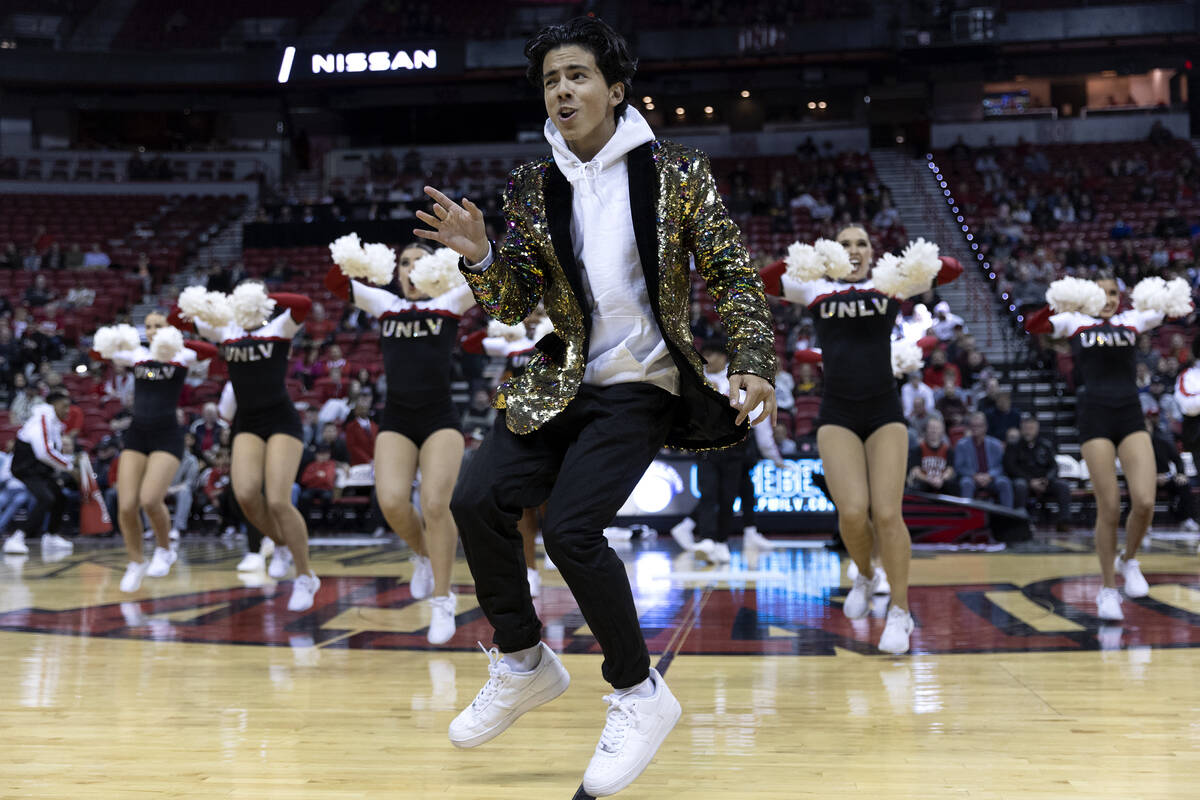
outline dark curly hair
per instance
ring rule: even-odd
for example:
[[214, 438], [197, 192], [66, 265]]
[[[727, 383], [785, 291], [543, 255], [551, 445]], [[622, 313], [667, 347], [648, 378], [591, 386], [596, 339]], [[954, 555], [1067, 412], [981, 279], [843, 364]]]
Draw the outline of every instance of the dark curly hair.
[[528, 40], [523, 51], [528, 60], [527, 77], [532, 85], [540, 89], [543, 85], [543, 65], [545, 56], [550, 50], [575, 44], [588, 50], [594, 55], [597, 65], [609, 86], [620, 82], [625, 86], [624, 98], [614, 109], [614, 117], [619, 120], [625, 112], [632, 89], [632, 79], [637, 69], [637, 62], [630, 52], [627, 41], [601, 19], [590, 17], [577, 17], [565, 23], [545, 27]]

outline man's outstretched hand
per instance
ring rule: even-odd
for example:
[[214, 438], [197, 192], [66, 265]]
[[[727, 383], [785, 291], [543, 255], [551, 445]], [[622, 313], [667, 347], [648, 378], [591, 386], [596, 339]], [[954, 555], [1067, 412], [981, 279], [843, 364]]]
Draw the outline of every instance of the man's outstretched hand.
[[467, 198], [463, 197], [461, 206], [435, 188], [427, 186], [423, 190], [434, 202], [432, 215], [422, 210], [416, 212], [417, 218], [430, 226], [432, 230], [416, 228], [413, 234], [420, 238], [431, 240], [445, 247], [449, 247], [467, 259], [469, 264], [477, 264], [487, 257], [490, 248], [482, 211]]
[[[776, 399], [774, 387], [765, 379], [756, 375], [741, 373], [729, 376], [729, 389], [730, 405], [740, 412], [735, 423], [740, 425], [754, 409], [762, 404], [762, 412], [750, 424], [755, 425], [769, 418], [773, 427], [776, 422]], [[746, 397], [742, 399], [743, 389]]]

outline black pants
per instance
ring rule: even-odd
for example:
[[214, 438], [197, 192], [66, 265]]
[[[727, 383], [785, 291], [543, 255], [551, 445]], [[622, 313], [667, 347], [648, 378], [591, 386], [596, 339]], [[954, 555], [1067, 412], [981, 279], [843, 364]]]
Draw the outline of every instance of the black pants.
[[[1052, 520], [1056, 522], [1067, 522], [1070, 518], [1070, 488], [1064, 480], [1054, 479], [1049, 481], [1046, 491], [1040, 493], [1034, 492], [1035, 497], [1044, 505], [1048, 499], [1053, 498], [1059, 508]], [[1019, 510], [1025, 509], [1030, 491], [1029, 482], [1024, 478], [1013, 478], [1014, 508]]]
[[758, 447], [753, 444], [753, 435], [751, 433], [746, 444], [735, 448], [742, 452], [742, 468], [738, 494], [741, 501], [741, 509], [742, 527], [744, 528], [756, 525], [756, 516], [755, 512], [756, 498], [752, 476], [755, 467], [761, 459]]
[[66, 497], [53, 468], [37, 460], [31, 446], [22, 441], [17, 441], [13, 449], [12, 475], [22, 482], [33, 497], [35, 502], [28, 519], [29, 533], [36, 535], [47, 533], [55, 534], [59, 532], [66, 507]]
[[332, 502], [333, 496], [332, 490], [313, 488], [306, 488], [301, 491], [298, 508], [307, 520], [314, 507], [319, 507], [322, 511], [323, 518]]
[[220, 527], [236, 527], [238, 523], [245, 523], [247, 539], [247, 552], [259, 553], [264, 535], [246, 517], [237, 500], [231, 486], [227, 486], [219, 496], [217, 510], [221, 517]]
[[1175, 482], [1174, 475], [1162, 487], [1167, 495], [1169, 508], [1175, 521], [1195, 518], [1194, 500], [1192, 494], [1192, 488], [1190, 482], [1181, 485]]
[[609, 387], [582, 386], [568, 407], [533, 433], [518, 436], [507, 429], [503, 412], [461, 476], [450, 503], [474, 580], [478, 602], [495, 630], [494, 643], [502, 652], [514, 652], [538, 645], [542, 627], [530, 598], [521, 539], [517, 525], [524, 509], [547, 504], [542, 530], [546, 550], [569, 587], [604, 654], [603, 677], [617, 689], [628, 688], [648, 677], [649, 658], [624, 565], [602, 535], [665, 441], [677, 398], [648, 384], [623, 384]]
[[[695, 512], [696, 526], [695, 538], [699, 540], [710, 539], [719, 543], [726, 543], [734, 528], [733, 503], [742, 491], [743, 481], [748, 480], [743, 449], [740, 445], [732, 448], [706, 453], [698, 463], [698, 479], [701, 496]], [[753, 503], [753, 492], [751, 487], [750, 496]]]

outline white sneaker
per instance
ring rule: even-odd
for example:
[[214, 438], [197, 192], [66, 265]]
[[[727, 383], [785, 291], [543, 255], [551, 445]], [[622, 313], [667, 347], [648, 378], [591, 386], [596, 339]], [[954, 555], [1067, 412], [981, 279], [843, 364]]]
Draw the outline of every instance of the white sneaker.
[[268, 576], [275, 579], [280, 579], [286, 576], [293, 566], [293, 558], [288, 547], [284, 546], [276, 546], [268, 568]]
[[266, 537], [264, 537], [261, 542], [259, 553], [265, 561], [273, 555], [277, 546], [274, 541]]
[[236, 566], [236, 572], [256, 572], [266, 569], [266, 560], [261, 554], [252, 552], [247, 552]]
[[6, 538], [3, 548], [3, 553], [13, 555], [23, 555], [28, 554], [29, 549], [25, 541], [25, 535], [23, 531], [18, 530]]
[[1188, 518], [1183, 521], [1182, 526], [1186, 531], [1193, 532], [1200, 531], [1200, 522], [1192, 518]]
[[695, 549], [696, 545], [694, 537], [694, 532], [696, 525], [695, 521], [691, 517], [686, 517], [670, 529], [670, 534], [675, 541], [683, 550], [688, 551]]
[[179, 530], [175, 528], [171, 528], [169, 532], [169, 540], [173, 542], [177, 542], [181, 539], [181, 534]]
[[706, 538], [695, 544], [690, 548], [690, 551], [711, 562], [716, 548], [716, 544], [713, 540]]
[[42, 536], [41, 542], [43, 551], [49, 549], [64, 550], [69, 552], [73, 551], [74, 545], [72, 541], [66, 539], [60, 535], [47, 533]]
[[177, 553], [172, 549], [156, 547], [152, 558], [146, 573], [147, 577], [160, 578], [168, 575], [171, 567], [177, 559]]
[[298, 576], [293, 584], [293, 590], [288, 603], [288, 610], [294, 612], [305, 611], [311, 608], [315, 595], [320, 587], [320, 579], [312, 573]]
[[410, 562], [413, 566], [413, 572], [410, 581], [410, 592], [413, 599], [420, 600], [427, 598], [432, 594], [435, 581], [430, 558], [414, 553], [410, 558]]
[[874, 572], [873, 577], [868, 579], [856, 571], [853, 581], [853, 586], [843, 602], [843, 612], [848, 619], [859, 619], [865, 617], [870, 609], [870, 600], [877, 590], [879, 578], [878, 569]]
[[728, 564], [731, 560], [731, 553], [727, 544], [723, 542], [714, 544], [710, 552], [705, 555], [713, 564]]
[[911, 615], [908, 611], [894, 604], [887, 613], [886, 624], [878, 645], [878, 649], [883, 652], [893, 654], [902, 654], [908, 652], [910, 645], [910, 636], [914, 628], [914, 622]]
[[540, 575], [536, 569], [531, 568], [527, 568], [527, 580], [529, 585], [530, 595], [533, 599], [540, 595], [541, 583]]
[[456, 630], [456, 623], [455, 619], [457, 595], [451, 592], [444, 596], [430, 598], [432, 617], [427, 634], [427, 641], [432, 644], [443, 644], [452, 638]]
[[524, 713], [553, 700], [566, 691], [570, 683], [570, 677], [560, 660], [545, 643], [540, 642], [540, 661], [530, 672], [514, 672], [496, 648], [484, 651], [489, 659], [489, 678], [470, 705], [451, 722], [448, 732], [451, 743], [460, 748], [475, 747], [493, 739], [507, 729]]
[[120, 583], [120, 590], [125, 593], [132, 593], [138, 591], [146, 574], [149, 564], [146, 562], [129, 562]]
[[756, 549], [761, 551], [774, 549], [775, 545], [768, 539], [759, 532], [755, 526], [747, 526], [743, 532], [743, 543], [744, 547]]
[[613, 694], [604, 697], [609, 706], [605, 727], [583, 778], [584, 791], [595, 797], [612, 795], [629, 786], [648, 766], [663, 742], [681, 716], [681, 706], [657, 671], [650, 669], [650, 678], [654, 685], [654, 693], [647, 697]]
[[1115, 564], [1116, 571], [1123, 576], [1125, 582], [1124, 589], [1126, 596], [1133, 598], [1138, 598], [1147, 596], [1149, 592], [1149, 585], [1141, 571], [1139, 563], [1136, 559], [1126, 560], [1123, 556], [1118, 555]]
[[859, 571], [856, 562], [854, 562], [852, 558], [847, 557], [848, 564], [847, 567], [847, 579], [853, 582], [859, 574]]
[[878, 582], [875, 590], [875, 594], [880, 595], [890, 595], [890, 583], [884, 570], [881, 566], [877, 566], [873, 569], [878, 578]]
[[1122, 621], [1124, 617], [1121, 607], [1121, 595], [1115, 588], [1101, 588], [1097, 596], [1097, 613], [1100, 619], [1108, 621]]

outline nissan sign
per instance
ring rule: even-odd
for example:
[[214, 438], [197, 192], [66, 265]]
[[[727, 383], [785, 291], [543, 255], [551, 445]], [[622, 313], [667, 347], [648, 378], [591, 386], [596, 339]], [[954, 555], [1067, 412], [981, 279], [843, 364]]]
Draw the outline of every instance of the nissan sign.
[[318, 78], [327, 75], [351, 73], [393, 73], [400, 70], [411, 71], [428, 71], [438, 69], [438, 51], [434, 48], [406, 50], [382, 50], [366, 52], [313, 53], [297, 62], [297, 49], [290, 45], [284, 49], [278, 73], [278, 83], [285, 84], [294, 77]]

